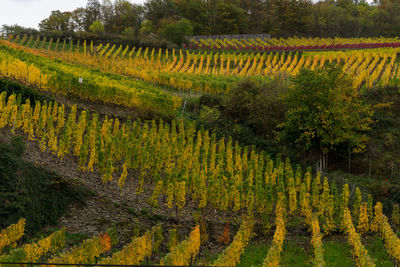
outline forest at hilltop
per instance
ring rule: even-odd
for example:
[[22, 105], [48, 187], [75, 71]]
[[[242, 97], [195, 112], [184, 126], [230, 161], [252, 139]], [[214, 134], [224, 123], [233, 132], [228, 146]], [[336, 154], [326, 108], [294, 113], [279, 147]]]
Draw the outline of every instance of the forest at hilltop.
[[211, 0], [207, 1], [197, 0], [149, 0], [142, 4], [133, 4], [127, 0], [110, 1], [88, 0], [86, 7], [78, 8], [72, 11], [61, 12], [57, 10], [53, 11], [48, 18], [44, 18], [38, 25], [39, 31], [14, 25], [3, 25], [3, 33], [26, 34], [40, 34], [52, 37], [72, 37], [84, 39], [94, 39], [107, 40], [118, 39], [138, 40], [145, 41], [154, 38], [153, 34], [179, 44], [183, 41], [182, 37], [192, 35], [251, 34], [267, 33], [274, 37], [302, 36], [307, 37], [352, 37], [397, 36], [400, 25], [400, 2], [389, 0], [383, 0], [370, 2], [354, 0], [321, 1], [301, 0]]

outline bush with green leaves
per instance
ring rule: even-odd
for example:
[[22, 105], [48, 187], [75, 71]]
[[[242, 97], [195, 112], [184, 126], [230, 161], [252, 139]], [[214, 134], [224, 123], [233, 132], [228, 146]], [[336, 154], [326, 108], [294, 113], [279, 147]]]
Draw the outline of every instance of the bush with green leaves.
[[299, 151], [308, 152], [316, 152], [319, 154], [326, 154], [330, 151], [334, 150], [338, 145], [348, 145], [355, 152], [361, 152], [365, 150], [369, 138], [367, 132], [371, 129], [373, 110], [371, 106], [363, 102], [358, 91], [353, 89], [352, 84], [352, 79], [337, 66], [331, 64], [326, 67], [313, 70], [306, 69], [302, 69], [296, 77], [292, 81], [292, 85], [289, 89], [284, 101], [288, 108], [289, 108], [285, 114], [284, 122], [279, 125], [279, 140], [286, 145]]

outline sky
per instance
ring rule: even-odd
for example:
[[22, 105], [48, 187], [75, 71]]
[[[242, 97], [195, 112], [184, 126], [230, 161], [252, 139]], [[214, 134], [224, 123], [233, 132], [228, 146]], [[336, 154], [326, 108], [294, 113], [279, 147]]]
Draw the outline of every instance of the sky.
[[[38, 25], [40, 21], [48, 17], [53, 10], [67, 11], [71, 11], [79, 7], [85, 7], [88, 0], [0, 0], [0, 26], [4, 24], [10, 25], [17, 24], [26, 27], [34, 28], [38, 29]], [[130, 2], [139, 4], [144, 2], [144, 0], [130, 0]]]

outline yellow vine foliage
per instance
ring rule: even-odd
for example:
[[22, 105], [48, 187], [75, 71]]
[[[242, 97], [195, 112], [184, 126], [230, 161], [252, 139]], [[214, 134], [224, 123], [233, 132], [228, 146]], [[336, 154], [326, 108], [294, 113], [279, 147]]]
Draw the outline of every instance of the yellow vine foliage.
[[200, 227], [196, 226], [190, 233], [188, 238], [180, 243], [161, 260], [160, 265], [189, 265], [195, 258], [199, 251], [200, 245]]
[[54, 232], [49, 236], [45, 238], [40, 240], [36, 243], [32, 244], [28, 244], [23, 247], [26, 254], [25, 260], [28, 262], [37, 262], [40, 258], [42, 256], [48, 252], [54, 253], [55, 252], [61, 249], [65, 246], [65, 229], [62, 229], [62, 230]]
[[[318, 67], [324, 67], [328, 62], [343, 63], [343, 71], [355, 77], [353, 87], [357, 89], [362, 87], [371, 88], [377, 83], [388, 84], [394, 69], [398, 48], [389, 48], [371, 49], [360, 51], [317, 51], [303, 52], [301, 56], [296, 52], [284, 53], [277, 52], [269, 54], [267, 58], [259, 53], [247, 52], [242, 54], [232, 53], [219, 53], [199, 51], [189, 53], [179, 49], [179, 55], [175, 55], [174, 50], [172, 57], [168, 57], [168, 50], [164, 52], [160, 49], [157, 56], [153, 49], [150, 56], [147, 48], [143, 54], [140, 47], [135, 53], [134, 48], [126, 58], [127, 46], [121, 54], [122, 46], [117, 49], [114, 44], [111, 48], [109, 44], [105, 45], [98, 53], [90, 53], [47, 51], [34, 49], [4, 40], [3, 44], [51, 58], [82, 64], [93, 67], [99, 67], [105, 71], [126, 75], [149, 82], [176, 88], [184, 91], [210, 93], [226, 93], [232, 86], [233, 82], [229, 80], [221, 80], [220, 76], [228, 76], [238, 78], [250, 76], [266, 76], [272, 78], [283, 74], [296, 76], [301, 68], [307, 68], [313, 70]], [[178, 107], [180, 99], [173, 99], [174, 105]]]
[[354, 226], [351, 218], [351, 214], [348, 208], [345, 208], [343, 212], [343, 226], [348, 242], [352, 247], [352, 253], [356, 266], [360, 267], [364, 267], [375, 266], [375, 264], [371, 257], [368, 254], [368, 252], [362, 244], [361, 239]]
[[52, 75], [47, 74], [43, 74], [40, 69], [35, 66], [31, 64], [28, 64], [18, 59], [13, 58], [4, 53], [0, 51], [0, 75], [10, 78], [15, 79], [24, 83], [43, 88], [48, 88], [48, 82]]
[[110, 257], [104, 259], [97, 263], [101, 264], [110, 264], [133, 265], [137, 265], [141, 263], [145, 257], [151, 256], [152, 252], [152, 236], [151, 232], [146, 232], [143, 236], [134, 238], [129, 244], [125, 246], [119, 251], [115, 253]]
[[297, 193], [295, 185], [294, 179], [295, 178], [291, 177], [289, 179], [288, 192], [289, 190], [289, 210], [290, 214], [294, 214], [296, 212], [297, 208]]
[[186, 201], [186, 182], [184, 181], [180, 182], [176, 182], [175, 185], [174, 195], [175, 203], [178, 209], [182, 209], [185, 205]]
[[153, 191], [152, 195], [149, 197], [148, 202], [153, 208], [158, 208], [159, 204], [159, 200], [158, 199], [160, 195], [162, 192], [163, 185], [163, 181], [161, 180], [159, 180], [156, 184]]
[[9, 226], [5, 229], [1, 230], [0, 235], [0, 253], [4, 247], [11, 245], [15, 246], [15, 242], [19, 240], [24, 234], [25, 227], [26, 221], [23, 217], [15, 224], [13, 224]]
[[241, 225], [231, 244], [218, 256], [217, 260], [213, 262], [212, 266], [236, 266], [236, 264], [240, 262], [240, 259], [243, 253], [245, 248], [250, 240], [253, 229], [254, 222], [252, 218], [248, 218], [243, 220]]
[[73, 247], [70, 251], [63, 254], [59, 256], [52, 258], [48, 263], [64, 263], [71, 264], [94, 263], [95, 259], [105, 252], [111, 249], [111, 239], [108, 234], [104, 234], [93, 238], [85, 240], [79, 247]]
[[282, 250], [283, 243], [285, 236], [286, 231], [285, 222], [285, 210], [282, 203], [279, 203], [282, 201], [279, 201], [275, 209], [276, 218], [275, 223], [276, 221], [276, 229], [273, 238], [272, 244], [268, 251], [267, 255], [264, 261], [262, 266], [265, 267], [277, 267], [279, 266], [280, 258], [280, 254]]
[[122, 188], [126, 180], [128, 174], [127, 169], [126, 163], [124, 163], [123, 166], [123, 170], [119, 179], [118, 182], [119, 187]]
[[[37, 102], [34, 107], [28, 101], [23, 104], [19, 103], [17, 95], [10, 95], [7, 100], [6, 93], [0, 93], [0, 128], [7, 127], [12, 131], [25, 134], [44, 147], [48, 151], [58, 150], [61, 155], [77, 155], [82, 166], [88, 166], [89, 159], [94, 170], [102, 174], [106, 173], [112, 175], [118, 171], [122, 172], [119, 180], [121, 187], [128, 177], [126, 173], [138, 173], [139, 185], [143, 188], [144, 180], [154, 183], [155, 187], [149, 202], [156, 209], [162, 195], [166, 196], [167, 206], [171, 208], [175, 205], [180, 209], [184, 207], [189, 199], [201, 198], [203, 194], [207, 197], [201, 207], [206, 208], [211, 206], [220, 210], [233, 210], [247, 208], [247, 212], [269, 215], [273, 206], [262, 209], [258, 207], [259, 203], [265, 203], [266, 185], [273, 185], [268, 194], [284, 193], [284, 204], [292, 205], [292, 213], [300, 206], [307, 225], [311, 223], [313, 211], [310, 204], [311, 198], [307, 190], [311, 175], [308, 171], [304, 177], [304, 185], [297, 200], [297, 192], [291, 168], [283, 166], [275, 167], [270, 159], [263, 158], [262, 154], [248, 148], [232, 147], [231, 141], [222, 138], [217, 140], [215, 135], [210, 137], [207, 132], [196, 130], [194, 124], [186, 125], [181, 121], [170, 123], [142, 122], [138, 120], [129, 124], [125, 122], [121, 123], [117, 120], [105, 119], [94, 124], [88, 119], [97, 117], [82, 111], [78, 119], [76, 106], [71, 107], [68, 114], [64, 114], [64, 107], [52, 102], [44, 103]], [[317, 198], [324, 201], [324, 207], [318, 203], [316, 208], [321, 210], [320, 219], [325, 222], [322, 226], [325, 234], [335, 229], [334, 214], [339, 209], [338, 204], [343, 209], [348, 206], [349, 192], [347, 184], [343, 188], [342, 201], [334, 200], [328, 189], [328, 184], [324, 182], [324, 190]], [[372, 220], [370, 229], [375, 231], [379, 229], [379, 220]], [[174, 180], [177, 173], [183, 173], [179, 181]], [[375, 218], [381, 217], [383, 212], [376, 210]], [[320, 192], [320, 186], [316, 186], [313, 191]], [[285, 179], [291, 182], [285, 185]], [[58, 145], [51, 148], [53, 143]], [[159, 177], [155, 182], [154, 177]], [[245, 185], [250, 188], [245, 190]]]
[[363, 202], [360, 207], [358, 223], [357, 228], [360, 234], [366, 234], [369, 230], [368, 214], [367, 207], [367, 203]]
[[334, 196], [329, 194], [327, 202], [325, 205], [325, 212], [324, 217], [323, 217], [325, 222], [323, 226], [324, 228], [324, 234], [327, 235], [331, 232], [336, 228], [334, 217], [334, 213], [335, 205]]
[[383, 214], [381, 219], [380, 226], [380, 234], [385, 246], [386, 250], [390, 256], [396, 260], [397, 264], [400, 263], [400, 240], [397, 235], [392, 229], [388, 221], [388, 218], [384, 215]]
[[314, 216], [313, 218], [310, 226], [312, 234], [311, 243], [313, 245], [314, 251], [314, 255], [313, 266], [316, 266], [321, 267], [326, 265], [324, 259], [324, 251], [322, 241], [322, 233], [320, 232], [320, 228], [317, 216]]
[[380, 224], [382, 220], [383, 215], [382, 208], [382, 204], [379, 202], [377, 202], [374, 207], [374, 217], [370, 225], [370, 230], [374, 232], [377, 232], [380, 228]]
[[[46, 64], [37, 64], [42, 60], [39, 58], [35, 59], [32, 64], [25, 62], [23, 58], [0, 51], [0, 75], [15, 79], [21, 82], [36, 86], [44, 90], [63, 95], [70, 93], [87, 100], [97, 101], [141, 109], [146, 109], [153, 104], [152, 109], [159, 109], [161, 105], [167, 109], [179, 108], [182, 102], [180, 97], [168, 95], [160, 89], [143, 82], [126, 78], [124, 83], [112, 78], [99, 75], [94, 75], [89, 68], [82, 66], [82, 62], [78, 65], [52, 61], [45, 61]], [[60, 52], [46, 51], [46, 53], [6, 41], [0, 40], [0, 44], [6, 45], [14, 49], [21, 50], [27, 53], [49, 58], [46, 60], [58, 59], [63, 61], [65, 53], [70, 53], [80, 58], [85, 58], [89, 56], [94, 56], [87, 52], [86, 56], [75, 52]], [[57, 79], [58, 73], [52, 70], [55, 69], [62, 73], [67, 73], [76, 78], [69, 82], [67, 81], [62, 82]], [[94, 86], [88, 90], [88, 84], [84, 83], [78, 86], [74, 82], [78, 77], [82, 77], [86, 81]], [[61, 58], [54, 55], [61, 55]], [[106, 90], [111, 87], [113, 90]], [[49, 70], [50, 65], [53, 66]], [[96, 89], [99, 92], [95, 93]]]

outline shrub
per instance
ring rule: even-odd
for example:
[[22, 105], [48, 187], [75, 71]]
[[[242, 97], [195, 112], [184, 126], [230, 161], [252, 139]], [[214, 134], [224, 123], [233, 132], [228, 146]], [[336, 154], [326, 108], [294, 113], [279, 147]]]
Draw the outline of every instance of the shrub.
[[246, 125], [256, 133], [268, 138], [273, 137], [274, 131], [277, 125], [283, 121], [284, 116], [286, 109], [281, 97], [287, 90], [287, 85], [283, 80], [278, 78], [264, 85], [260, 85], [248, 80], [240, 83], [230, 91], [225, 97], [223, 101], [223, 110], [225, 115], [236, 123]]

